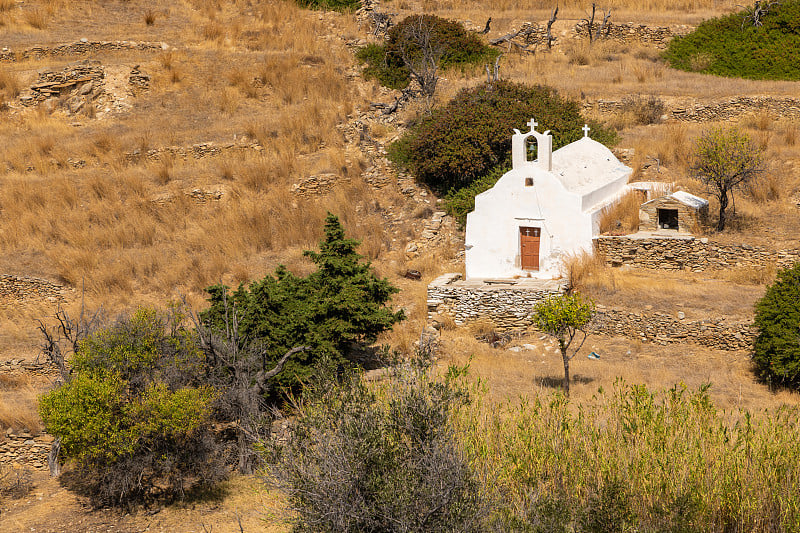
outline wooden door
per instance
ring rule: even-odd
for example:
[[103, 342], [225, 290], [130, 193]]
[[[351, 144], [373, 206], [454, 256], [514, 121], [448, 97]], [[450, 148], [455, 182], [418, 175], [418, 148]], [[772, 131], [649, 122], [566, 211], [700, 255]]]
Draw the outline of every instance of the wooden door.
[[540, 235], [540, 228], [534, 227], [520, 227], [520, 244], [521, 266], [522, 270], [539, 270], [539, 257]]

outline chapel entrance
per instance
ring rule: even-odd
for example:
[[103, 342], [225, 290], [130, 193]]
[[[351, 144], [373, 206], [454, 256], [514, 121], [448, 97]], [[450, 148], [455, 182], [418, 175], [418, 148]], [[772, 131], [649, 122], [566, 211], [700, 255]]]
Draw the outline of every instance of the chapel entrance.
[[678, 209], [658, 209], [658, 225], [660, 229], [678, 230], [679, 228]]
[[539, 259], [540, 233], [541, 229], [537, 227], [520, 227], [520, 245], [521, 267], [524, 270], [539, 270]]

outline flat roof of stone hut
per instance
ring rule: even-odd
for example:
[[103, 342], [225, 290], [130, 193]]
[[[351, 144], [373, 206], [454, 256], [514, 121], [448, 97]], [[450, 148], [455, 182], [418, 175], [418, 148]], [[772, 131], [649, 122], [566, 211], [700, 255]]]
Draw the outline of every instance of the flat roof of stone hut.
[[642, 205], [645, 205], [663, 202], [664, 200], [671, 199], [675, 200], [685, 205], [694, 209], [700, 209], [709, 205], [708, 201], [700, 197], [696, 196], [684, 191], [677, 191], [672, 194], [653, 199]]

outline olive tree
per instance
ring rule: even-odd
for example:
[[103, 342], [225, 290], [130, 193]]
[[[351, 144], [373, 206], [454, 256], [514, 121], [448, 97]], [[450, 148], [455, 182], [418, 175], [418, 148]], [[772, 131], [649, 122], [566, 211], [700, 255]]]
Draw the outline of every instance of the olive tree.
[[741, 188], [755, 178], [762, 170], [763, 157], [761, 149], [754, 144], [748, 135], [734, 128], [713, 128], [705, 132], [696, 140], [692, 157], [691, 170], [694, 176], [702, 181], [719, 202], [719, 216], [717, 226], [717, 231], [723, 231], [726, 224], [726, 211], [729, 204], [729, 198], [737, 188]]
[[[570, 383], [569, 364], [582, 346], [587, 336], [586, 328], [595, 313], [595, 305], [592, 300], [584, 298], [580, 293], [573, 293], [550, 297], [536, 305], [533, 312], [534, 324], [545, 333], [558, 341], [564, 367], [563, 389], [568, 397]], [[569, 352], [575, 338], [582, 335], [579, 345]]]

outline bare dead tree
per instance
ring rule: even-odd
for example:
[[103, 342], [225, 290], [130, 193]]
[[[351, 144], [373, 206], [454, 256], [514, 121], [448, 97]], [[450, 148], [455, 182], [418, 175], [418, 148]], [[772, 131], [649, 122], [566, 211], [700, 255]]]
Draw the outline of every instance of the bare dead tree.
[[224, 316], [224, 329], [211, 328], [204, 324], [196, 314], [190, 312], [189, 315], [199, 336], [201, 346], [205, 353], [208, 367], [208, 381], [221, 392], [217, 407], [219, 417], [223, 420], [235, 422], [238, 470], [245, 474], [252, 474], [259, 459], [252, 445], [263, 439], [264, 418], [269, 409], [265, 397], [270, 390], [272, 379], [280, 373], [289, 359], [297, 353], [311, 349], [306, 346], [295, 347], [286, 352], [271, 369], [267, 369], [265, 347], [263, 343], [243, 338], [239, 332], [238, 314], [235, 303], [229, 303], [226, 294], [223, 298]]
[[580, 20], [586, 23], [587, 31], [590, 43], [594, 42], [597, 39], [606, 36], [610, 30], [610, 26], [608, 25], [611, 15], [612, 9], [608, 9], [608, 11], [603, 10], [603, 18], [602, 22], [595, 32], [595, 21], [597, 9], [596, 3], [592, 3], [591, 14], [592, 15]]
[[494, 65], [493, 70], [491, 69], [490, 65], [486, 65], [487, 79], [487, 83], [491, 84], [499, 80], [499, 65], [502, 54], [496, 58]]
[[490, 25], [492, 21], [492, 19], [490, 16], [487, 21], [483, 30], [477, 33], [484, 35], [489, 33], [490, 29]]
[[556, 6], [552, 13], [550, 18], [548, 21], [546, 28], [546, 40], [547, 48], [550, 49], [552, 48], [552, 43], [554, 39], [552, 35], [552, 27], [556, 20], [559, 8], [560, 7]]
[[382, 36], [384, 37], [393, 24], [392, 16], [395, 14], [383, 12], [376, 12], [372, 11], [369, 15], [371, 21], [374, 26], [373, 34], [375, 37]]
[[[535, 36], [539, 27], [535, 24], [525, 23], [520, 30], [506, 34], [498, 38], [489, 41], [491, 45], [497, 46], [503, 44], [507, 44], [507, 53], [514, 49], [520, 52], [526, 52], [535, 53], [539, 43]], [[520, 36], [525, 43], [524, 45], [514, 40]]]
[[749, 22], [754, 27], [761, 27], [763, 24], [762, 20], [770, 11], [775, 5], [780, 5], [780, 1], [767, 2], [763, 2], [760, 0], [756, 0], [752, 8], [739, 5], [738, 7], [744, 8], [747, 10], [743, 17], [742, 26], [742, 31]]
[[423, 95], [426, 99], [429, 112], [439, 79], [438, 71], [440, 62], [445, 52], [445, 44], [436, 38], [434, 28], [428, 18], [420, 16], [413, 23], [406, 25], [403, 37], [400, 41], [400, 51], [401, 57], [412, 78], [417, 82]]

